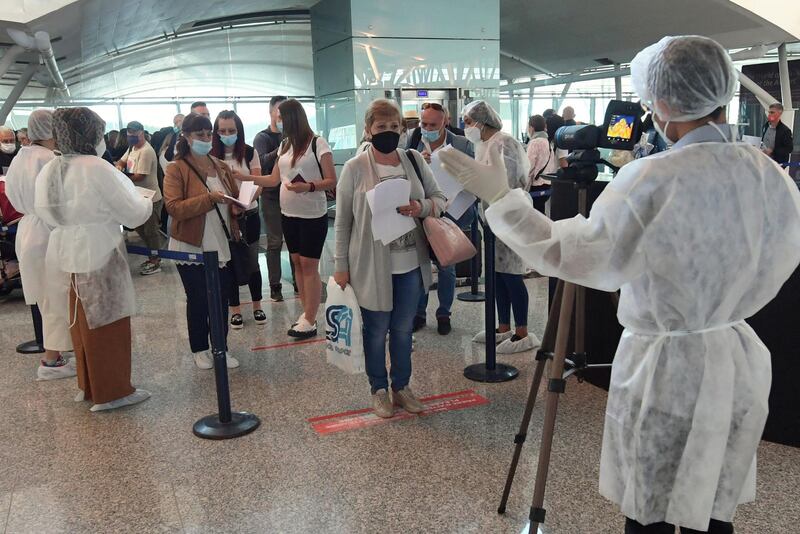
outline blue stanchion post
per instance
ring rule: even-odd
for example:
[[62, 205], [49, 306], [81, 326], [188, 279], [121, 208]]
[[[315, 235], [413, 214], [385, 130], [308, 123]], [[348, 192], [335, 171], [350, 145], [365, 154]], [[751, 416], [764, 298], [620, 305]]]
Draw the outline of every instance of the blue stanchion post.
[[245, 412], [231, 412], [230, 395], [226, 359], [227, 344], [225, 336], [217, 251], [203, 252], [203, 259], [206, 283], [212, 351], [214, 362], [214, 367], [218, 406], [218, 413], [203, 417], [194, 424], [193, 431], [196, 436], [208, 439], [228, 439], [238, 437], [250, 433], [260, 425], [260, 420], [253, 414]]
[[469, 302], [481, 302], [485, 301], [485, 294], [479, 291], [479, 278], [480, 272], [479, 257], [481, 244], [478, 226], [478, 217], [475, 217], [470, 228], [471, 241], [478, 252], [471, 260], [470, 267], [470, 291], [458, 294], [457, 298], [462, 301]]
[[35, 335], [35, 339], [30, 341], [24, 342], [20, 344], [16, 347], [16, 351], [21, 354], [37, 354], [44, 353], [45, 349], [43, 345], [43, 334], [42, 317], [38, 305], [33, 304], [30, 308], [31, 308], [32, 321]]
[[496, 320], [495, 305], [495, 237], [488, 224], [483, 224], [484, 246], [485, 304], [485, 318], [486, 348], [485, 363], [471, 365], [465, 368], [464, 375], [468, 379], [480, 382], [488, 382], [493, 383], [509, 381], [517, 377], [519, 372], [515, 367], [496, 362], [496, 339], [495, 324]]

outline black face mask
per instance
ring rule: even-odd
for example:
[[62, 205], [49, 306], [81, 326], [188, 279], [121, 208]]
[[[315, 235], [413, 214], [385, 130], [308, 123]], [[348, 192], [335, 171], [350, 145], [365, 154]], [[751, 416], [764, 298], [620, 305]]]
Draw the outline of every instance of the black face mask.
[[399, 133], [392, 131], [385, 131], [372, 136], [371, 143], [375, 149], [384, 154], [388, 154], [396, 150], [398, 146], [400, 135]]

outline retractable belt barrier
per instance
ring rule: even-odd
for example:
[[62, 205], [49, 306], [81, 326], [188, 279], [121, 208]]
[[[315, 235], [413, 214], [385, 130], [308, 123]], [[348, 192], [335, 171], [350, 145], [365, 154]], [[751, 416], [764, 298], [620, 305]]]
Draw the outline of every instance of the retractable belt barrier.
[[6, 226], [2, 225], [4, 226], [0, 226], [0, 232], [6, 233], [9, 234], [15, 234], [17, 231], [17, 225], [10, 226]]
[[535, 191], [529, 191], [530, 196], [533, 198], [547, 197], [551, 196], [552, 192], [552, 189], [545, 189], [547, 190]]
[[234, 438], [250, 433], [260, 425], [259, 417], [247, 412], [231, 412], [230, 395], [226, 358], [227, 345], [225, 334], [218, 264], [219, 264], [218, 253], [214, 251], [197, 254], [163, 250], [152, 250], [142, 246], [127, 245], [128, 253], [178, 261], [200, 263], [204, 265], [209, 316], [209, 320], [217, 397], [219, 412], [202, 418], [193, 425], [193, 433], [198, 437], [217, 440]]

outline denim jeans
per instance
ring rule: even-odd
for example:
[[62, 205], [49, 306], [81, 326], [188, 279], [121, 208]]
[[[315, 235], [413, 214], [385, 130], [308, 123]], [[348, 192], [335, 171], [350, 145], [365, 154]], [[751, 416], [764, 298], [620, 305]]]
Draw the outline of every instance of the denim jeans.
[[421, 272], [418, 268], [408, 273], [392, 276], [393, 294], [393, 310], [389, 312], [372, 311], [361, 307], [366, 371], [373, 394], [380, 389], [388, 389], [389, 385], [385, 363], [386, 337], [389, 332], [389, 348], [391, 364], [390, 376], [393, 390], [405, 389], [410, 380], [412, 369], [411, 359], [413, 318], [420, 295], [424, 293]]
[[[455, 294], [456, 278], [456, 266], [452, 265], [447, 267], [442, 267], [435, 261], [438, 271], [437, 291], [439, 302], [439, 306], [436, 312], [436, 317], [450, 317]], [[458, 221], [446, 214], [444, 215], [454, 221], [463, 230], [470, 230], [471, 224], [475, 223], [477, 212], [477, 204], [469, 208]], [[429, 297], [427, 292], [423, 292], [418, 304], [416, 315], [423, 318], [426, 317], [426, 310], [428, 305]]]
[[[210, 349], [210, 330], [208, 304], [204, 266], [197, 264], [177, 264], [177, 269], [183, 284], [187, 301], [186, 311], [190, 347], [192, 354]], [[220, 295], [223, 314], [223, 325], [226, 338], [228, 333], [228, 314], [231, 268], [227, 267], [219, 269]]]

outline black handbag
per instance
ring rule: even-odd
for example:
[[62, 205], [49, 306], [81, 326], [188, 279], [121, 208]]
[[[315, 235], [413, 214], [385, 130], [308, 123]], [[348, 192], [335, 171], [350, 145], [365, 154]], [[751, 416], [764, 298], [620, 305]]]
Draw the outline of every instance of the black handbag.
[[[248, 258], [248, 245], [243, 239], [235, 240], [232, 237], [216, 202], [214, 202], [214, 208], [220, 220], [224, 232], [228, 241], [231, 259], [230, 263], [232, 270], [232, 274], [237, 285], [243, 285], [249, 282], [251, 274]], [[197, 170], [188, 160], [184, 159], [187, 164], [194, 172], [209, 192], [211, 191], [206, 182]]]

